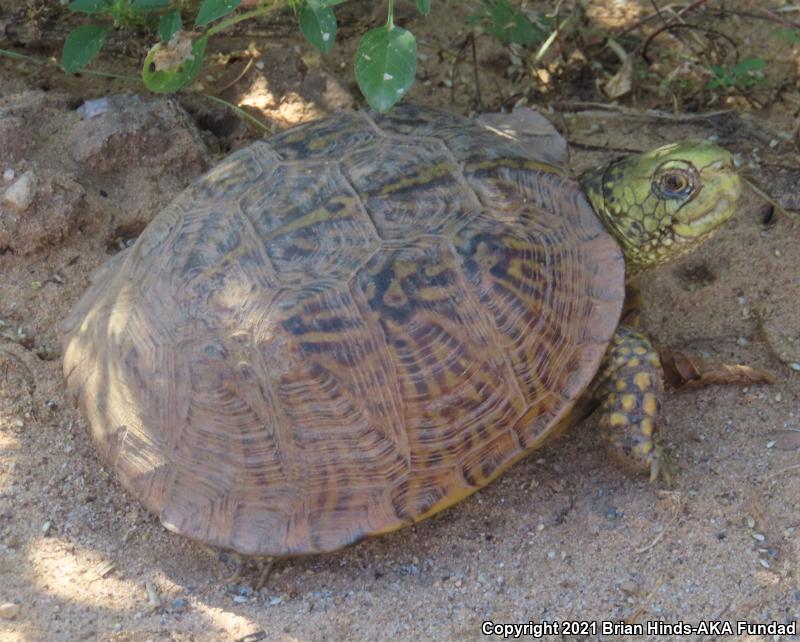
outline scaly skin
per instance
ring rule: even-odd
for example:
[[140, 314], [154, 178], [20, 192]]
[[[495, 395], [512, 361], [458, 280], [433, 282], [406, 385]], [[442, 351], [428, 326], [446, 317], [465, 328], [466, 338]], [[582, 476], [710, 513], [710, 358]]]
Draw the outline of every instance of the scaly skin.
[[705, 141], [688, 141], [667, 145], [649, 152], [625, 158], [585, 173], [580, 178], [580, 182], [595, 211], [619, 242], [625, 254], [628, 273], [633, 274], [649, 267], [670, 261], [688, 252], [707, 239], [733, 215], [741, 189], [740, 180], [735, 171], [732, 155], [722, 148]]
[[[616, 161], [581, 175], [580, 181], [596, 212], [620, 244], [625, 254], [628, 275], [681, 256], [712, 236], [734, 213], [741, 187], [730, 152], [705, 141], [686, 141], [665, 146], [655, 150]], [[668, 475], [656, 432], [663, 387], [663, 374], [658, 356], [647, 337], [637, 330], [622, 324], [617, 331], [592, 389], [592, 394], [600, 404], [600, 429], [618, 455], [638, 468], [649, 471], [651, 479]]]

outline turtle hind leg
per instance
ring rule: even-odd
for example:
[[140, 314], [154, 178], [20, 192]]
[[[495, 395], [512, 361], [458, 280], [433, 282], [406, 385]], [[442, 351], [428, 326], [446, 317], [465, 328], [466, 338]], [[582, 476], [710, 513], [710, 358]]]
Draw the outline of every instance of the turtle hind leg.
[[669, 470], [656, 434], [664, 389], [662, 368], [658, 354], [647, 337], [640, 331], [622, 324], [616, 331], [593, 389], [593, 395], [600, 404], [599, 426], [602, 433], [613, 449], [622, 459], [640, 470], [649, 471], [651, 480], [655, 481], [660, 475], [669, 477]]

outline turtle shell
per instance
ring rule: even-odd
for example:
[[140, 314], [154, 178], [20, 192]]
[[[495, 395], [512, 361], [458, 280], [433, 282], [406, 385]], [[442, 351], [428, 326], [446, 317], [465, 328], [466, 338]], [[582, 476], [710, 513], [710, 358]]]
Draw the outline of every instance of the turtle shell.
[[234, 153], [184, 191], [150, 223], [133, 246], [108, 262], [65, 322], [64, 370], [69, 390], [88, 420], [94, 441], [123, 484], [172, 530], [196, 540], [248, 554], [285, 556], [330, 551], [433, 515], [487, 484], [519, 457], [538, 447], [564, 418], [594, 376], [616, 326], [624, 297], [624, 261], [619, 247], [602, 226], [575, 181], [554, 164], [557, 156], [544, 143], [443, 112], [406, 105], [384, 115], [356, 112], [299, 127]]

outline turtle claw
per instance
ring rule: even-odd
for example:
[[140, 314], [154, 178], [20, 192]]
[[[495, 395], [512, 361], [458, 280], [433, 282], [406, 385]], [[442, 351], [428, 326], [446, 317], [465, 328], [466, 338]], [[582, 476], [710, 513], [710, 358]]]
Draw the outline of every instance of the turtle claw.
[[253, 562], [258, 572], [258, 576], [253, 585], [254, 590], [258, 591], [265, 586], [275, 566], [275, 558], [271, 557], [253, 558], [248, 558], [236, 553], [226, 553], [229, 558], [234, 560], [236, 564], [233, 574], [223, 580], [223, 584], [233, 584], [239, 582], [245, 574], [249, 562]]
[[650, 473], [650, 482], [658, 482], [660, 479], [667, 488], [673, 488], [676, 477], [676, 469], [674, 461], [660, 446], [656, 446], [656, 453], [651, 464]]
[[266, 558], [258, 562], [260, 569], [259, 577], [254, 586], [254, 590], [258, 591], [265, 586], [268, 579], [274, 569], [275, 563], [274, 558]]
[[224, 580], [223, 581], [224, 584], [230, 584], [235, 583], [241, 578], [246, 564], [245, 559], [241, 556], [235, 553], [230, 553], [230, 557], [234, 559], [236, 563], [236, 566], [233, 574]]

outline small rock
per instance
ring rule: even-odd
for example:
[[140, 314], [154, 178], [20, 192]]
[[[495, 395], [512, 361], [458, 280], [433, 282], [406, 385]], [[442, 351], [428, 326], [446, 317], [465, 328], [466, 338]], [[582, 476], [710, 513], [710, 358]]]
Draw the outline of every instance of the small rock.
[[246, 603], [251, 599], [246, 596], [238, 595], [237, 595], [232, 598], [234, 602], [239, 604]]
[[6, 189], [3, 196], [3, 201], [9, 205], [20, 211], [24, 211], [32, 204], [35, 195], [36, 177], [32, 170], [28, 170]]
[[15, 176], [15, 172], [12, 168], [8, 168], [4, 170], [3, 175], [3, 180], [5, 181], [9, 181], [13, 180]]
[[145, 581], [145, 587], [148, 598], [148, 604], [151, 609], [157, 609], [160, 605], [160, 600], [156, 589], [154, 584], [149, 581]]
[[20, 610], [19, 605], [12, 603], [3, 603], [0, 607], [0, 619], [14, 619], [18, 614]]
[[188, 600], [184, 598], [176, 598], [171, 602], [170, 609], [171, 611], [180, 613], [186, 611], [189, 605]]
[[42, 526], [41, 531], [43, 536], [47, 537], [49, 533], [52, 526], [52, 524], [50, 521], [46, 521]]
[[85, 101], [77, 111], [86, 119], [91, 119], [108, 111], [110, 107], [109, 98], [107, 97], [103, 97], [98, 99], [90, 100]]
[[284, 601], [285, 597], [285, 595], [281, 595], [270, 598], [269, 603], [270, 606], [274, 606], [280, 604]]

